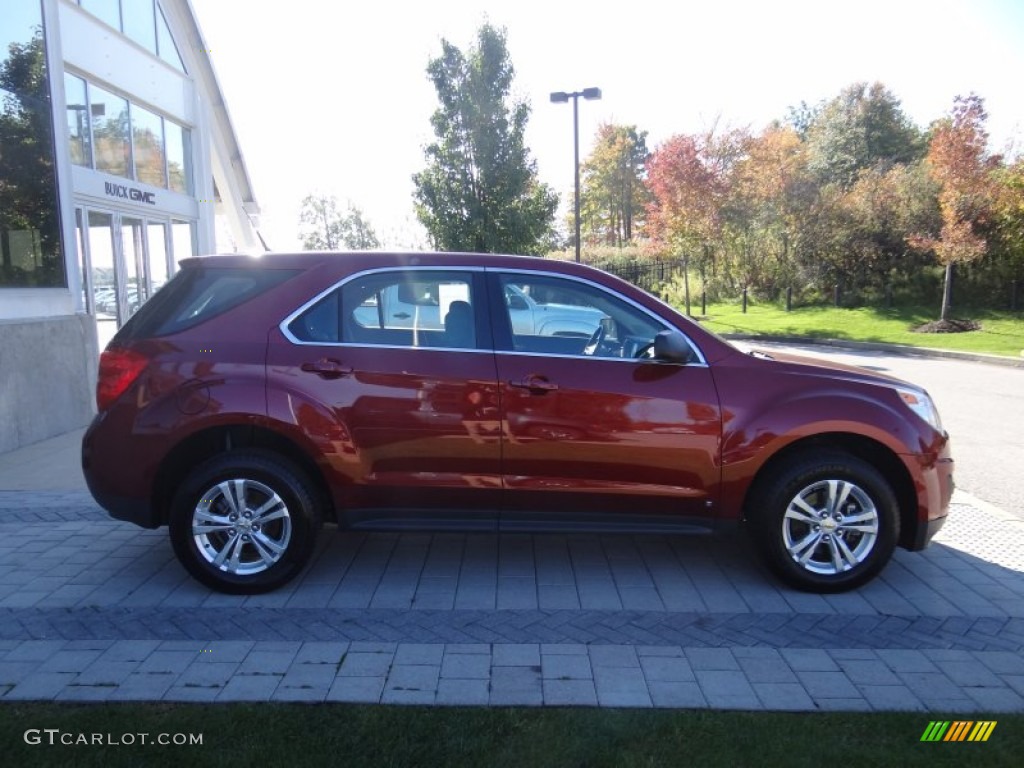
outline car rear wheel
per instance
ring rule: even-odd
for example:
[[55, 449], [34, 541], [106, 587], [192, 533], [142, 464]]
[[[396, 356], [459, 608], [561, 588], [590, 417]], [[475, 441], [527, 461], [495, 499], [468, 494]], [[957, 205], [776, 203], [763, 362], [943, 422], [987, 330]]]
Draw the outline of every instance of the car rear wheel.
[[234, 594], [254, 594], [273, 590], [295, 577], [307, 563], [312, 552], [319, 521], [315, 492], [301, 471], [290, 462], [276, 455], [257, 451], [239, 451], [218, 456], [200, 465], [189, 474], [174, 498], [169, 522], [172, 545], [179, 560], [193, 577], [214, 590]]
[[890, 485], [877, 469], [865, 461], [838, 451], [800, 455], [770, 470], [771, 476], [753, 488], [747, 512], [756, 544], [771, 569], [787, 583], [801, 590], [826, 593], [846, 591], [861, 586], [878, 574], [891, 558], [899, 533], [898, 503]]

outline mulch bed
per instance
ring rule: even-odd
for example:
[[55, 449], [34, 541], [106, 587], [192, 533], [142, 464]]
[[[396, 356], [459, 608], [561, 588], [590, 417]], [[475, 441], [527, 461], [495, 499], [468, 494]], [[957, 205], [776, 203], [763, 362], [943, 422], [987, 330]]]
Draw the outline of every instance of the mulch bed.
[[941, 320], [931, 321], [911, 330], [916, 333], [957, 333], [978, 330], [982, 328], [981, 324], [973, 320], [969, 320], [949, 319], [951, 320]]

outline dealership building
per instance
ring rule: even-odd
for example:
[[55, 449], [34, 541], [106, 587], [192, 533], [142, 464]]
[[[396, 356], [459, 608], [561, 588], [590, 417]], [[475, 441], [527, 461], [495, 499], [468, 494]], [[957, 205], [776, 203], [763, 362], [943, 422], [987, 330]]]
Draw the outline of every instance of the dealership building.
[[180, 259], [221, 250], [257, 250], [256, 199], [190, 0], [5, 0], [0, 15], [0, 453], [87, 424], [94, 412], [93, 395], [99, 351], [141, 304], [175, 272]]

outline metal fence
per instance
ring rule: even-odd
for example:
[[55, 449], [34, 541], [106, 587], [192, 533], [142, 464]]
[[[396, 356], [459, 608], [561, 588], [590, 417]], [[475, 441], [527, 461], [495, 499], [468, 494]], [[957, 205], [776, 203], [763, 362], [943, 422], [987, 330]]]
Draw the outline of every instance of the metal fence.
[[649, 293], [657, 294], [659, 285], [671, 279], [675, 276], [683, 274], [683, 266], [680, 261], [656, 260], [641, 262], [594, 262], [589, 265], [599, 268], [633, 284]]

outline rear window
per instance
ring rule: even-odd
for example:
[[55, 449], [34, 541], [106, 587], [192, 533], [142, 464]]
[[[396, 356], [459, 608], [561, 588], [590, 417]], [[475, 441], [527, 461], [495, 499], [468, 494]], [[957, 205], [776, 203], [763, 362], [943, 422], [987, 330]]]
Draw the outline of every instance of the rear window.
[[166, 284], [128, 321], [115, 338], [140, 338], [171, 335], [185, 330], [207, 321], [255, 297], [297, 275], [301, 270], [272, 270], [243, 267], [199, 267], [184, 268]]

